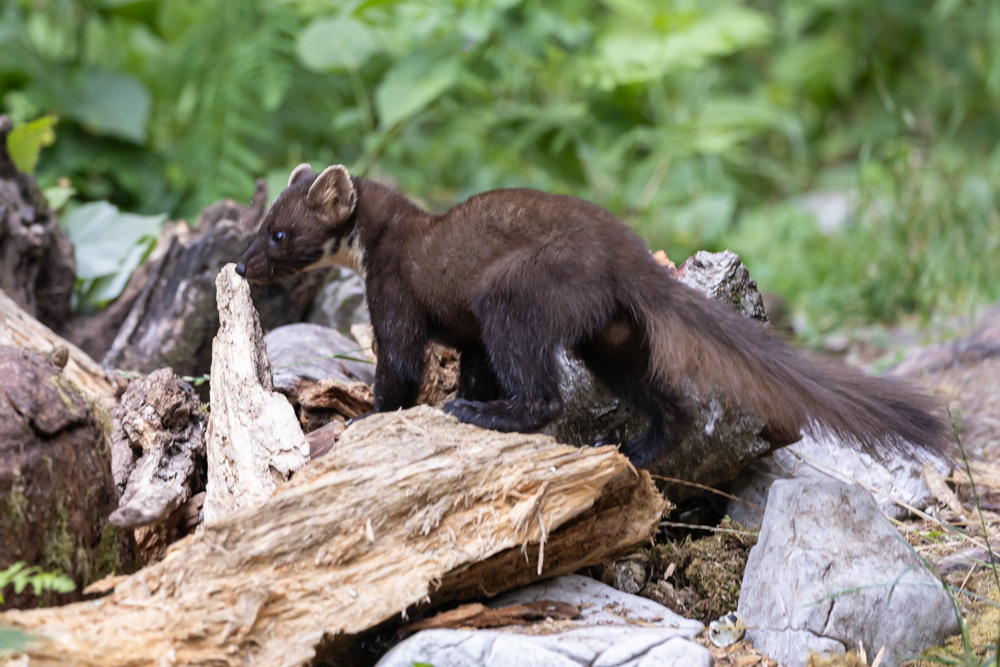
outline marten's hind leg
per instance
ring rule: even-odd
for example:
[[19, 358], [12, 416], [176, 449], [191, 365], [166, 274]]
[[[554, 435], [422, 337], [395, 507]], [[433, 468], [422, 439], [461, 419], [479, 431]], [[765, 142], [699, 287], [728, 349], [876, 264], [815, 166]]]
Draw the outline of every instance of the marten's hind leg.
[[472, 401], [491, 401], [503, 398], [503, 392], [490, 365], [488, 354], [481, 345], [470, 345], [460, 349], [459, 377], [456, 394], [456, 398]]
[[638, 467], [651, 465], [664, 456], [674, 444], [682, 438], [691, 424], [690, 412], [681, 394], [655, 385], [649, 376], [649, 348], [642, 331], [629, 315], [621, 313], [595, 335], [578, 344], [574, 350], [595, 376], [611, 391], [633, 408], [646, 416], [650, 423], [648, 430], [622, 446], [622, 452]]
[[481, 325], [483, 345], [502, 397], [494, 400], [468, 400], [461, 398], [451, 401], [444, 406], [445, 411], [456, 416], [460, 421], [499, 431], [512, 432], [530, 432], [540, 429], [561, 413], [564, 407], [558, 385], [559, 371], [555, 355], [559, 346], [554, 327], [547, 325], [546, 313], [532, 307], [533, 301], [529, 299], [514, 300], [507, 291], [497, 290], [476, 306]]

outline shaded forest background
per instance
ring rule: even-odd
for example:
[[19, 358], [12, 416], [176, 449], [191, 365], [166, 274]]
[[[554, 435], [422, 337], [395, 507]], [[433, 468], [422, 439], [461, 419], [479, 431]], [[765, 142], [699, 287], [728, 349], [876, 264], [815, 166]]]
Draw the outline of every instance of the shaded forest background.
[[98, 308], [118, 293], [167, 218], [194, 217], [202, 207], [224, 196], [249, 201], [256, 177], [267, 177], [273, 197], [297, 163], [344, 164], [354, 173], [391, 182], [433, 209], [441, 210], [473, 193], [494, 187], [526, 186], [579, 196], [608, 207], [678, 262], [698, 248], [737, 250], [763, 289], [784, 295], [795, 311], [798, 332], [807, 338], [869, 323], [949, 318], [1000, 298], [1000, 4], [994, 0], [606, 0], [602, 2], [498, 0], [197, 0], [4, 0], [0, 10], [0, 109], [15, 121], [8, 148], [23, 169], [33, 170], [78, 248], [78, 309]]

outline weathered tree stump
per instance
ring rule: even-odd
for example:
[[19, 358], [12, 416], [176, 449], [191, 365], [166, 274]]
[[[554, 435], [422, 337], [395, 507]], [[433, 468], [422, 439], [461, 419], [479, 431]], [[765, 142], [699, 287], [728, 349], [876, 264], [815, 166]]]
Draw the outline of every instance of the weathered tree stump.
[[7, 136], [13, 127], [9, 117], [0, 115], [0, 289], [30, 314], [49, 326], [57, 329], [68, 320], [70, 312], [70, 299], [76, 275], [76, 267], [72, 244], [59, 228], [56, 218], [33, 178], [17, 170], [7, 152]]
[[0, 537], [0, 570], [20, 560], [48, 571], [61, 570], [77, 582], [76, 592], [60, 595], [45, 593], [39, 599], [27, 592], [20, 594], [4, 591], [7, 607], [23, 607], [81, 599], [84, 586], [96, 578], [132, 567], [131, 537], [106, 522], [119, 497], [110, 471], [110, 454], [99, 416], [70, 379], [55, 366], [30, 351], [0, 345]]
[[248, 283], [236, 274], [234, 264], [228, 264], [217, 277], [218, 310], [221, 324], [213, 345], [211, 408], [207, 437], [208, 465], [207, 495], [204, 508], [206, 520], [221, 518], [235, 510], [251, 506], [271, 495], [275, 488], [303, 465], [309, 456], [309, 448], [290, 403], [274, 389], [261, 326], [252, 302]]
[[122, 528], [143, 529], [139, 536], [140, 554], [145, 561], [161, 559], [167, 545], [185, 534], [187, 523], [185, 503], [204, 489], [206, 475], [205, 434], [207, 416], [202, 412], [201, 403], [191, 386], [181, 380], [169, 369], [161, 369], [145, 377], [131, 381], [114, 412], [111, 440], [112, 472], [116, 484], [124, 490], [118, 508], [111, 514], [110, 522]]

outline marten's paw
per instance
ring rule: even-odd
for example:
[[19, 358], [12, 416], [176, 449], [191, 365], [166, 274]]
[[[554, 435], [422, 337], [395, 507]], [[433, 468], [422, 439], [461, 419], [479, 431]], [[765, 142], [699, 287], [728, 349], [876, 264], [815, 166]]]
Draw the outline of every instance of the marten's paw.
[[353, 424], [377, 413], [373, 411], [368, 413], [360, 414], [352, 418], [347, 420], [344, 424], [345, 427], [351, 426]]
[[548, 400], [516, 401], [507, 399], [488, 401], [474, 401], [463, 399], [455, 399], [445, 404], [444, 411], [456, 417], [459, 421], [502, 432], [531, 432], [540, 429], [562, 411], [562, 400]]

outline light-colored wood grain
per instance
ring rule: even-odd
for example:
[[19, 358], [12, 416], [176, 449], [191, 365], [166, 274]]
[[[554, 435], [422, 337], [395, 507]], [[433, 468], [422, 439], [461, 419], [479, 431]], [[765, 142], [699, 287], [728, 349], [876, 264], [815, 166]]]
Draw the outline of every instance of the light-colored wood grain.
[[309, 459], [309, 447], [292, 407], [284, 396], [274, 391], [270, 366], [258, 316], [252, 302], [248, 283], [234, 272], [235, 265], [229, 264], [221, 270], [216, 280], [220, 327], [214, 340], [211, 373], [211, 409], [206, 440], [208, 471], [204, 509], [206, 521], [218, 519], [238, 509], [249, 507], [270, 496], [281, 482], [285, 481]]

